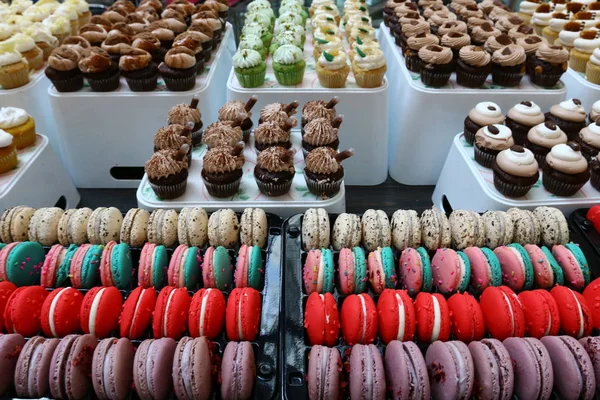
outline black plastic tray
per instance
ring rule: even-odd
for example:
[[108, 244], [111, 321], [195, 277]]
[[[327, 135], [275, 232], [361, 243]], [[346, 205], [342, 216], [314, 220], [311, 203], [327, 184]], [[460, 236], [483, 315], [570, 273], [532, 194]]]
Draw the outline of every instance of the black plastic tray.
[[591, 222], [585, 217], [589, 209], [585, 208], [586, 209], [578, 209], [571, 213], [568, 220], [571, 237], [571, 241], [579, 244], [587, 259], [592, 277], [592, 279], [600, 277], [600, 235], [596, 230]]

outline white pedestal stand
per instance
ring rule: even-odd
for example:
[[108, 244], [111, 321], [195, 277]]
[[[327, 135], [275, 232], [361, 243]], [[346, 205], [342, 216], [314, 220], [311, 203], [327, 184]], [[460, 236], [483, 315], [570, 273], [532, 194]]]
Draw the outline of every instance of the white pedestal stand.
[[582, 104], [587, 112], [589, 113], [594, 102], [600, 100], [600, 85], [595, 84], [590, 82], [585, 79], [584, 74], [579, 73], [569, 68], [562, 78], [563, 83], [567, 86], [567, 98], [576, 98], [582, 101]]

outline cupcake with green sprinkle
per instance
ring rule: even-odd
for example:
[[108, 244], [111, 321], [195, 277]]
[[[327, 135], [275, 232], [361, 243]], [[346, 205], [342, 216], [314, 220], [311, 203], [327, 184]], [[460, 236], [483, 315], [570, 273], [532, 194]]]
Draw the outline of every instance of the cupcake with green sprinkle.
[[269, 49], [269, 54], [274, 54], [277, 49], [283, 45], [292, 45], [296, 46], [302, 50], [303, 48], [300, 38], [296, 36], [293, 32], [288, 31], [284, 31], [274, 37], [274, 38]]
[[303, 53], [301, 49], [293, 45], [286, 44], [281, 46], [274, 52], [272, 64], [276, 79], [282, 85], [290, 86], [300, 84], [303, 79], [306, 64], [303, 58]]
[[287, 2], [289, 3], [282, 4], [280, 7], [279, 11], [280, 15], [285, 13], [292, 12], [298, 14], [302, 17], [303, 23], [305, 23], [308, 18], [308, 14], [300, 3], [294, 2]]
[[279, 24], [275, 30], [275, 35], [278, 35], [283, 32], [293, 32], [296, 37], [300, 38], [302, 47], [304, 46], [306, 35], [305, 29], [303, 26], [290, 23], [286, 23], [284, 24]]
[[266, 49], [269, 47], [272, 39], [273, 38], [270, 27], [263, 26], [256, 22], [251, 23], [247, 24], [242, 28], [242, 32], [241, 39], [243, 39], [248, 35], [255, 35], [260, 37]]
[[259, 36], [253, 35], [246, 35], [240, 42], [238, 48], [240, 50], [248, 49], [257, 51], [261, 56], [263, 60], [266, 59], [267, 53], [267, 48], [265, 48], [263, 43]]
[[303, 17], [300, 13], [287, 11], [289, 12], [281, 13], [280, 12], [280, 16], [277, 21], [281, 24], [286, 23], [291, 23], [302, 26], [306, 23]]
[[266, 69], [266, 64], [258, 51], [250, 49], [243, 49], [237, 51], [234, 55], [232, 60], [236, 76], [241, 86], [245, 88], [254, 88], [263, 85], [265, 79]]
[[262, 26], [267, 27], [271, 31], [273, 27], [273, 23], [269, 14], [262, 12], [259, 11], [245, 17], [245, 24], [257, 23], [261, 25]]

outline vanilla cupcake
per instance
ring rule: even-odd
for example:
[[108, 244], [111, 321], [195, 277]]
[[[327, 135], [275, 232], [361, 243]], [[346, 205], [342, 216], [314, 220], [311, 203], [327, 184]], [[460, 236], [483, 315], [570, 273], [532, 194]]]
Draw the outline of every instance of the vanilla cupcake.
[[552, 17], [549, 22], [548, 26], [544, 27], [542, 31], [542, 36], [547, 40], [549, 44], [554, 44], [559, 37], [559, 33], [563, 30], [564, 26], [569, 22], [569, 18], [567, 14], [561, 13], [555, 11], [552, 15]]
[[580, 37], [580, 33], [583, 28], [581, 24], [577, 22], [571, 21], [564, 25], [563, 30], [559, 32], [559, 37], [556, 43], [570, 50], [574, 47], [574, 41]]
[[0, 175], [5, 173], [15, 168], [18, 164], [17, 151], [14, 143], [13, 142], [13, 136], [4, 131], [5, 130], [0, 129]]
[[595, 84], [600, 84], [600, 49], [594, 49], [589, 61], [587, 62], [586, 67], [585, 76], [588, 81]]
[[57, 38], [60, 44], [62, 44], [62, 41], [67, 37], [71, 35], [71, 30], [69, 20], [62, 16], [58, 15], [52, 15], [44, 19], [42, 23], [49, 28], [51, 34]]
[[43, 53], [43, 61], [47, 60], [51, 53], [53, 49], [57, 48], [59, 44], [58, 39], [52, 35], [49, 29], [39, 22], [27, 28], [24, 32], [25, 34], [33, 39], [37, 47], [41, 49]]
[[566, 135], [553, 121], [545, 121], [531, 128], [528, 133], [525, 143], [525, 147], [531, 150], [541, 169], [545, 164], [546, 156], [555, 145], [562, 144], [566, 144], [568, 140]]
[[317, 61], [316, 66], [316, 70], [320, 85], [326, 88], [341, 88], [345, 86], [346, 80], [349, 74], [350, 70], [348, 63], [348, 57], [343, 51], [336, 50], [329, 52], [323, 52]]
[[0, 22], [0, 42], [9, 39], [15, 32], [16, 34], [15, 29], [13, 25], [7, 24], [9, 23]]
[[536, 9], [529, 23], [532, 24], [535, 30], [536, 34], [541, 36], [544, 28], [548, 26], [551, 19], [553, 11], [548, 3], [541, 3]]
[[370, 48], [363, 51], [358, 51], [356, 56], [352, 62], [352, 70], [358, 86], [365, 88], [373, 88], [380, 87], [383, 83], [384, 76], [387, 69], [386, 61], [383, 53], [380, 49], [374, 48]]
[[592, 157], [596, 157], [600, 151], [600, 121], [597, 121], [590, 124], [584, 128], [580, 131], [578, 136], [577, 141], [581, 147], [581, 151], [584, 156], [589, 163]]
[[540, 0], [533, 1], [525, 0], [520, 3], [519, 8], [518, 16], [520, 17], [527, 23], [530, 21], [535, 11], [541, 2]]
[[15, 35], [9, 39], [14, 45], [14, 49], [20, 53], [28, 62], [30, 71], [37, 70], [41, 69], [44, 64], [44, 54], [42, 50], [37, 46], [34, 40], [30, 37], [26, 35], [20, 33]]
[[597, 30], [585, 30], [580, 33], [580, 37], [574, 40], [573, 47], [570, 52], [569, 65], [572, 69], [578, 72], [586, 72], [586, 66], [591, 57], [594, 50], [600, 48], [600, 38]]
[[10, 51], [4, 52], [0, 51], [0, 85], [2, 88], [7, 90], [21, 87], [29, 83], [29, 66], [27, 61], [18, 51]]
[[538, 105], [531, 101], [524, 101], [509, 109], [505, 123], [511, 130], [515, 144], [522, 145], [525, 143], [528, 133], [534, 126], [541, 124], [546, 120], [544, 114]]

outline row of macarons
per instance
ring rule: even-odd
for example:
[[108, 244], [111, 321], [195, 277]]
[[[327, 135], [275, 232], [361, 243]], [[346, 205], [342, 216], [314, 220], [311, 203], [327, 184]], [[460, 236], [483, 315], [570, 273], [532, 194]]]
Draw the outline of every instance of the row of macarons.
[[91, 334], [99, 338], [115, 336], [136, 340], [152, 337], [156, 339], [167, 337], [177, 340], [187, 334], [193, 337], [205, 336], [209, 340], [218, 340], [224, 332], [229, 341], [255, 341], [258, 336], [262, 304], [260, 291], [250, 288], [237, 288], [232, 290], [226, 299], [224, 294], [216, 289], [202, 289], [191, 296], [186, 289], [167, 286], [157, 293], [157, 289], [139, 287], [127, 294], [125, 301], [121, 292], [114, 287], [96, 287], [88, 291], [80, 291], [71, 287], [55, 289], [51, 291], [39, 286], [28, 286], [17, 288], [11, 282], [0, 282], [0, 332], [17, 333], [29, 338], [42, 333], [46, 337], [60, 338], [77, 333]]
[[141, 400], [160, 400], [169, 398], [173, 392], [179, 400], [208, 399], [215, 393], [220, 393], [220, 399], [250, 399], [257, 371], [253, 345], [248, 341], [226, 343], [221, 359], [216, 345], [203, 337], [197, 338], [184, 337], [177, 342], [171, 338], [149, 339], [136, 346], [126, 338], [107, 338], [100, 341], [92, 335], [70, 335], [62, 339], [48, 339], [38, 336], [27, 339], [17, 333], [0, 336], [0, 367], [3, 373], [0, 379], [0, 395], [12, 397], [69, 399], [76, 400], [92, 397], [114, 400], [128, 398], [133, 390]]

